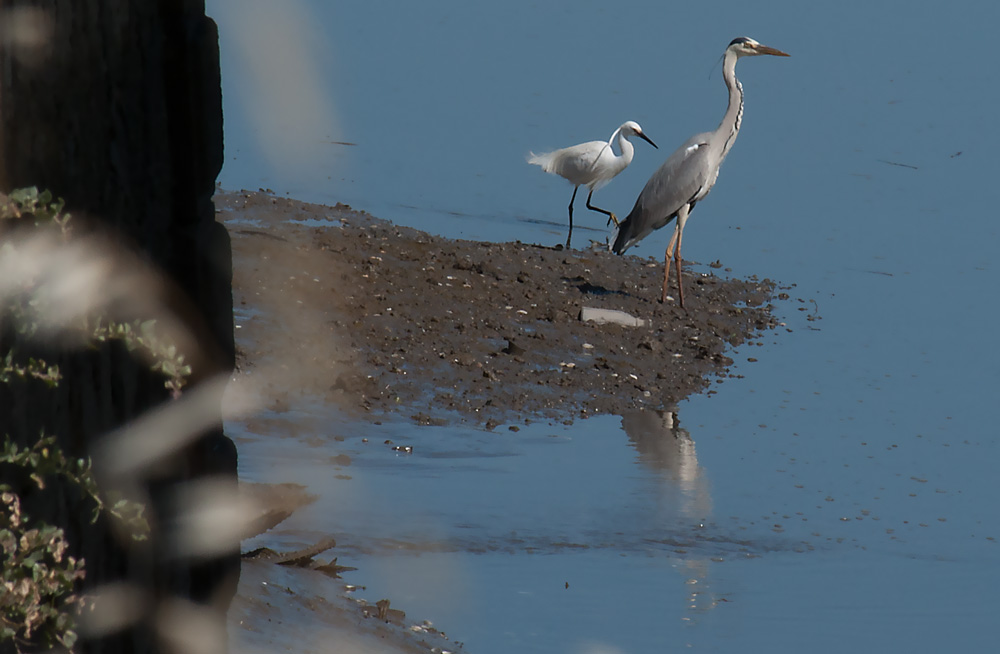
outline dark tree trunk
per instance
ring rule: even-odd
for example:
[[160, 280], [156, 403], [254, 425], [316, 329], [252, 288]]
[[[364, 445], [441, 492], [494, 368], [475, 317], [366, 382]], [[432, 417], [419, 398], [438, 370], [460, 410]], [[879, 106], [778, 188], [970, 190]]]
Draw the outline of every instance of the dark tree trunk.
[[[0, 0], [0, 11], [26, 7], [44, 10], [51, 31], [45, 45], [31, 53], [0, 45], [0, 191], [29, 186], [51, 190], [82, 223], [95, 222], [173, 281], [168, 303], [198, 339], [202, 353], [188, 357], [195, 363], [190, 388], [196, 389], [200, 380], [231, 370], [234, 358], [230, 243], [225, 229], [215, 221], [212, 197], [223, 158], [222, 114], [217, 29], [198, 0]], [[64, 380], [52, 391], [31, 383], [0, 389], [0, 433], [29, 444], [42, 432], [56, 435], [69, 454], [85, 457], [95, 438], [170, 399], [161, 379], [117, 345], [94, 351], [47, 350], [47, 356], [59, 364]], [[156, 598], [175, 596], [226, 608], [238, 573], [238, 542], [227, 555], [196, 563], [166, 556], [157, 542], [138, 550], [113, 538], [103, 521], [93, 526], [66, 489], [58, 500], [49, 492], [31, 508], [36, 517], [65, 527], [73, 547], [86, 561], [88, 588], [125, 578]], [[164, 492], [186, 481], [215, 473], [236, 481], [236, 450], [222, 432], [221, 419], [147, 484], [153, 499], [154, 534], [165, 517]], [[84, 644], [89, 651], [161, 651], [148, 618], [125, 634]], [[0, 346], [15, 344], [19, 337], [0, 333]]]

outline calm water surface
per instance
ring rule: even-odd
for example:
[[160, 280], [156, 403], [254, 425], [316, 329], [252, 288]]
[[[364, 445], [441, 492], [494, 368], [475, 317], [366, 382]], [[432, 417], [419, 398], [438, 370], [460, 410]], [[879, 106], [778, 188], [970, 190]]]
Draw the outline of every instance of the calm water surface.
[[[272, 481], [302, 480], [323, 497], [268, 538], [293, 545], [335, 532], [342, 562], [356, 555], [360, 570], [348, 581], [366, 586], [370, 600], [388, 596], [414, 620], [430, 619], [473, 652], [704, 651], [986, 651], [996, 643], [1000, 569], [995, 399], [1000, 382], [997, 287], [996, 85], [989, 81], [999, 10], [989, 3], [955, 2], [922, 8], [902, 2], [664, 4], [645, 1], [610, 3], [418, 3], [209, 0], [222, 37], [227, 157], [220, 183], [227, 188], [266, 188], [304, 200], [351, 205], [388, 219], [451, 237], [562, 243], [571, 186], [524, 163], [526, 153], [607, 137], [625, 119], [637, 120], [662, 150], [639, 146], [632, 166], [594, 199], [623, 216], [650, 174], [688, 135], [717, 126], [727, 99], [716, 61], [731, 38], [747, 34], [793, 57], [743, 59], [736, 70], [747, 92], [743, 129], [711, 196], [699, 205], [686, 230], [685, 257], [796, 285], [791, 300], [778, 306], [789, 327], [735, 353], [737, 379], [680, 404], [675, 415], [608, 416], [567, 426], [537, 423], [490, 434], [463, 427], [417, 428], [404, 421], [373, 426], [337, 420], [328, 407], [306, 406], [284, 418], [313, 425], [321, 446], [298, 449], [235, 425], [245, 478]], [[602, 219], [579, 207], [575, 243], [607, 238]], [[337, 479], [325, 451], [351, 454], [350, 479]], [[661, 231], [633, 251], [660, 257], [670, 233]], [[413, 443], [415, 454], [400, 457], [381, 442]]]

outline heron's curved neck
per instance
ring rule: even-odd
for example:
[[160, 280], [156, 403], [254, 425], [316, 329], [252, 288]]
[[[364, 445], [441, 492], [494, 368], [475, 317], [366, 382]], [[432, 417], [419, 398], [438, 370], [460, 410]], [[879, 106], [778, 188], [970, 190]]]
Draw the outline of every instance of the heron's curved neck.
[[735, 76], [735, 68], [738, 58], [735, 53], [727, 51], [724, 57], [723, 70], [723, 77], [729, 92], [729, 101], [726, 113], [715, 133], [721, 137], [717, 142], [723, 143], [721, 157], [725, 158], [735, 141], [741, 126], [743, 111], [743, 91], [742, 86]]

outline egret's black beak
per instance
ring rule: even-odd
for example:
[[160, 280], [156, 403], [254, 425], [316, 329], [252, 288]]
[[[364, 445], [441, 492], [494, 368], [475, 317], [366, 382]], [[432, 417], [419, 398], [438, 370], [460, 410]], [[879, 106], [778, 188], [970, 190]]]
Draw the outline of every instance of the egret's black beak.
[[649, 138], [643, 133], [639, 132], [641, 133], [637, 133], [637, 137], [638, 136], [647, 142], [655, 148], [658, 149], [658, 146]]

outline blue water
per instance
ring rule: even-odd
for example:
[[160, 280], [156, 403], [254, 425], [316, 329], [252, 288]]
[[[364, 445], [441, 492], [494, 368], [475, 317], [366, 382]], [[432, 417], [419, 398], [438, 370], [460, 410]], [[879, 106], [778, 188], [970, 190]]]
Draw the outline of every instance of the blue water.
[[[243, 445], [244, 476], [275, 481], [305, 479], [325, 498], [285, 526], [289, 542], [330, 530], [360, 560], [353, 582], [448, 631], [472, 652], [702, 649], [706, 651], [986, 651], [997, 638], [1000, 520], [994, 506], [998, 444], [993, 401], [1000, 382], [996, 264], [998, 189], [992, 155], [1000, 145], [992, 114], [998, 101], [991, 65], [1000, 10], [988, 3], [958, 2], [922, 7], [902, 2], [793, 3], [511, 2], [490, 4], [210, 0], [222, 37], [227, 157], [220, 181], [225, 188], [266, 188], [307, 201], [345, 203], [394, 221], [452, 237], [556, 243], [564, 241], [570, 185], [525, 163], [526, 154], [608, 136], [625, 119], [637, 120], [661, 150], [639, 143], [633, 165], [595, 196], [595, 202], [624, 216], [653, 169], [689, 135], [716, 127], [727, 99], [717, 61], [730, 39], [746, 34], [793, 56], [743, 59], [736, 69], [747, 93], [743, 129], [712, 194], [694, 212], [685, 234], [684, 257], [795, 285], [791, 300], [777, 307], [788, 325], [735, 353], [735, 378], [678, 406], [680, 430], [638, 440], [615, 417], [489, 433], [461, 427], [361, 426], [372, 438], [331, 444], [331, 452], [347, 448], [356, 461], [342, 481], [308, 451], [280, 466], [262, 435]], [[574, 244], [606, 239], [604, 221], [580, 206]], [[660, 231], [632, 252], [660, 257], [670, 233]], [[381, 445], [385, 437], [414, 444], [415, 455], [402, 458]], [[391, 547], [393, 540], [422, 544], [420, 553]]]

